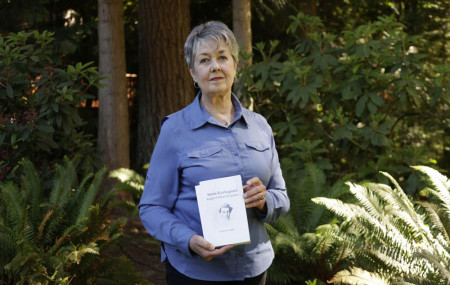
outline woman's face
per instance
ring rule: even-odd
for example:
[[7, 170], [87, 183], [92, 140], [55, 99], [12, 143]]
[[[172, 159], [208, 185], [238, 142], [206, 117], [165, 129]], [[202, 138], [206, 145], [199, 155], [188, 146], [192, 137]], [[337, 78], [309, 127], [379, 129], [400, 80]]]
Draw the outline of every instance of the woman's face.
[[219, 45], [213, 41], [209, 41], [200, 44], [194, 59], [193, 69], [189, 69], [193, 78], [197, 83], [203, 94], [209, 97], [231, 94], [231, 90], [236, 72], [237, 65], [234, 60], [226, 43], [222, 43]]

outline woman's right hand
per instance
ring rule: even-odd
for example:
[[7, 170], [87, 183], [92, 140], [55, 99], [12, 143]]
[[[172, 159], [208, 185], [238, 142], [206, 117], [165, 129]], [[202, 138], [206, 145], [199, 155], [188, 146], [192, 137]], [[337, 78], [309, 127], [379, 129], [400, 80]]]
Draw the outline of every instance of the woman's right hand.
[[212, 244], [199, 235], [193, 235], [190, 240], [189, 242], [189, 246], [191, 250], [203, 258], [204, 260], [209, 261], [213, 259], [214, 257], [222, 255], [225, 253], [233, 247], [233, 245], [227, 245], [219, 248], [215, 248]]

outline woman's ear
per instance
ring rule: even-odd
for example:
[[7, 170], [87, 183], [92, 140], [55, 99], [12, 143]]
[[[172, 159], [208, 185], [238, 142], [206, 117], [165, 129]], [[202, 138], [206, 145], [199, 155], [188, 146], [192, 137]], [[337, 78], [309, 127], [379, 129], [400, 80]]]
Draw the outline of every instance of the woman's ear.
[[195, 73], [194, 72], [192, 68], [189, 68], [189, 71], [194, 81], [196, 81]]

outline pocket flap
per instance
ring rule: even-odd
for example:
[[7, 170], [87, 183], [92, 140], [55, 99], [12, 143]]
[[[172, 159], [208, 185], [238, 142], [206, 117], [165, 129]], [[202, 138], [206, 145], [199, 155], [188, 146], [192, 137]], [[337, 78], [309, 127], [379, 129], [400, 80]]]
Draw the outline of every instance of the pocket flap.
[[217, 146], [213, 146], [200, 149], [191, 151], [187, 153], [188, 157], [194, 158], [198, 158], [207, 157], [215, 154], [221, 151], [222, 149], [222, 147], [218, 145]]
[[270, 147], [271, 146], [267, 143], [262, 142], [258, 141], [250, 141], [245, 144], [249, 147], [259, 151], [264, 151], [269, 149]]

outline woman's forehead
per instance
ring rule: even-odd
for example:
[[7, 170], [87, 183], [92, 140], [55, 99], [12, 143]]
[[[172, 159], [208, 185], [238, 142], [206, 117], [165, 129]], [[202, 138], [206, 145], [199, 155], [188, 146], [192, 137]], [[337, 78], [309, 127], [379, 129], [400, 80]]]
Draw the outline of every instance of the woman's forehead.
[[230, 51], [228, 46], [224, 41], [210, 40], [207, 40], [199, 42], [198, 47], [196, 54], [198, 55], [204, 53], [208, 53], [220, 51], [218, 52], [228, 52]]

